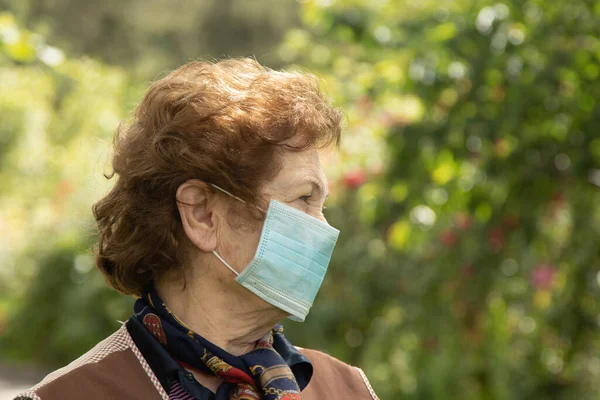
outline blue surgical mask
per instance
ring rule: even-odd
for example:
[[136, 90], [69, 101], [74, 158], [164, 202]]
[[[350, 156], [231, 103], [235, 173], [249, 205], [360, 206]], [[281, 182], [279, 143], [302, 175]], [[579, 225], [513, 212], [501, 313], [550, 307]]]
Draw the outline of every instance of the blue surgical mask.
[[[339, 233], [337, 229], [301, 211], [272, 199], [269, 205], [256, 252], [253, 258], [240, 275], [215, 251], [212, 252], [221, 262], [237, 275], [236, 281], [267, 302], [291, 314], [290, 319], [301, 322], [305, 320], [324, 279]], [[245, 203], [243, 200], [214, 185], [217, 189]]]

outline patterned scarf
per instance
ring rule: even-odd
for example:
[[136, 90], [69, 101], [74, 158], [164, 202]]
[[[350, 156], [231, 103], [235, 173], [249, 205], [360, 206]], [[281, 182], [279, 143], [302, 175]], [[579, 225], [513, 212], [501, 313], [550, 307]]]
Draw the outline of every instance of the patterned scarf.
[[[191, 330], [172, 313], [161, 300], [153, 288], [149, 288], [134, 304], [134, 315], [180, 364], [188, 369], [197, 370], [216, 375], [225, 381], [218, 387], [215, 400], [301, 400], [301, 391], [304, 387], [299, 387], [298, 381], [305, 386], [310, 378], [296, 376], [277, 351], [277, 343], [287, 342], [283, 334], [283, 327], [278, 325], [257, 343], [255, 350], [241, 356], [234, 356], [203, 338]], [[306, 364], [299, 367], [305, 371]]]

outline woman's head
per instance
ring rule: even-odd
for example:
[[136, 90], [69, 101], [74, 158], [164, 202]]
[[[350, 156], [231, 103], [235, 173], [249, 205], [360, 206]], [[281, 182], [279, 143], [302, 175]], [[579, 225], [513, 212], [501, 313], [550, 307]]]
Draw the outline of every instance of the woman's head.
[[[192, 254], [224, 246], [225, 236], [249, 237], [248, 243], [238, 246], [243, 254], [256, 242], [257, 214], [243, 211], [266, 207], [267, 201], [274, 198], [319, 217], [326, 184], [319, 163], [317, 149], [339, 143], [341, 113], [330, 106], [318, 89], [318, 82], [312, 75], [272, 71], [249, 59], [216, 62], [193, 62], [185, 65], [151, 85], [129, 125], [122, 125], [115, 136], [113, 170], [117, 180], [112, 190], [92, 208], [100, 230], [97, 263], [110, 285], [122, 293], [137, 294], [147, 284], [182, 268]], [[211, 183], [218, 186], [247, 202], [248, 207], [236, 204], [212, 188]], [[226, 253], [241, 253], [230, 246]], [[242, 262], [246, 255], [242, 254], [234, 257]]]

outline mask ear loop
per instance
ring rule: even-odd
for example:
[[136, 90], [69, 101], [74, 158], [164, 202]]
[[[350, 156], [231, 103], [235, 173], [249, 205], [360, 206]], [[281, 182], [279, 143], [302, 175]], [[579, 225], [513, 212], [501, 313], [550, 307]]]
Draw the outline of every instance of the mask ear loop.
[[[243, 204], [247, 204], [247, 202], [239, 197], [238, 197], [214, 184], [210, 183], [209, 182], [210, 185], [218, 190], [231, 197], [243, 203]], [[239, 276], [239, 273], [232, 268], [214, 249], [212, 253], [229, 269], [237, 276]], [[261, 211], [266, 212], [262, 209], [257, 207], [255, 207]]]
[[237, 276], [239, 276], [239, 273], [232, 268], [214, 249], [212, 252], [227, 268], [228, 268]]
[[[247, 204], [247, 202], [239, 197], [234, 195], [231, 193], [214, 184], [210, 183], [209, 183], [211, 186], [226, 194], [235, 199], [243, 203], [243, 204]], [[263, 209], [258, 207], [255, 207], [259, 210], [263, 212], [267, 212]]]
[[226, 194], [235, 199], [245, 204], [247, 204], [247, 202], [239, 197], [238, 197], [216, 185], [211, 183], [209, 183], [211, 186]]

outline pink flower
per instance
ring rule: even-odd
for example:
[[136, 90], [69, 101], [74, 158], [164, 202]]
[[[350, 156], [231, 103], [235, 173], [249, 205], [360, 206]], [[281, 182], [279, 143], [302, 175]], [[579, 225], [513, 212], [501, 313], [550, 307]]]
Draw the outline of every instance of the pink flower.
[[552, 287], [554, 282], [556, 270], [553, 266], [546, 264], [542, 264], [536, 267], [535, 267], [531, 274], [531, 282], [533, 286], [537, 289], [548, 289]]

